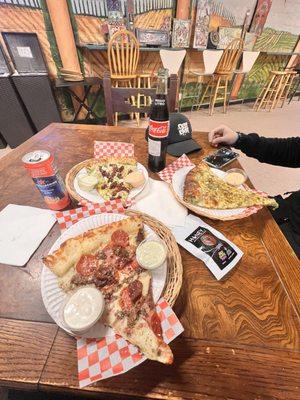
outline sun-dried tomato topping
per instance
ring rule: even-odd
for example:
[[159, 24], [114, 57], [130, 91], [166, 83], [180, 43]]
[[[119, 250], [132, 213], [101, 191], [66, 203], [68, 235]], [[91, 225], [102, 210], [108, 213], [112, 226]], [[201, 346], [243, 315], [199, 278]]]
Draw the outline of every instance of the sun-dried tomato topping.
[[162, 337], [162, 333], [161, 322], [159, 318], [157, 313], [155, 312], [154, 312], [151, 317], [150, 325], [152, 329], [156, 336], [161, 337]]
[[139, 268], [140, 267], [135, 257], [128, 265], [129, 266], [133, 269], [134, 269], [134, 270]]
[[111, 238], [112, 242], [116, 245], [124, 247], [128, 246], [129, 242], [129, 234], [122, 230], [117, 230], [112, 234]]
[[93, 274], [98, 268], [98, 260], [96, 256], [94, 255], [83, 255], [79, 260], [76, 265], [76, 271], [80, 274], [84, 276], [88, 276]]
[[132, 303], [128, 289], [128, 287], [127, 287], [122, 290], [120, 300], [120, 306], [122, 310], [126, 311], [131, 309], [132, 305]]
[[141, 298], [142, 294], [143, 286], [141, 281], [137, 280], [135, 280], [128, 285], [128, 288], [129, 296], [132, 302], [134, 303]]

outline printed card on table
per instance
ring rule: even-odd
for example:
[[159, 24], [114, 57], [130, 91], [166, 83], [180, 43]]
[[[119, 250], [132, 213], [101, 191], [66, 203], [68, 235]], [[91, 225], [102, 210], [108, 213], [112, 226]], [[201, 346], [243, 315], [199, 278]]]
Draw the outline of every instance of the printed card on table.
[[[85, 339], [81, 338], [77, 340], [78, 374], [80, 389], [94, 382], [124, 373], [137, 366], [146, 360], [145, 356], [134, 346], [118, 335], [113, 335], [98, 339]], [[160, 319], [163, 332], [163, 339], [168, 344], [183, 332], [183, 327], [178, 319], [172, 309], [164, 299], [160, 299], [156, 306], [156, 310]]]

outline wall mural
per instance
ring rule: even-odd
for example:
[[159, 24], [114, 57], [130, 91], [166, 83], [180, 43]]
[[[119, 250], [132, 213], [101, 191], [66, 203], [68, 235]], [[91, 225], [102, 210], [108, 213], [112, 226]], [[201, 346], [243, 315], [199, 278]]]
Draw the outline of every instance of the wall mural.
[[237, 0], [211, 0], [210, 30], [215, 30], [220, 27], [234, 27], [243, 25], [244, 20], [247, 10], [250, 10], [250, 21], [254, 11], [256, 4], [256, 0], [249, 0], [245, 1]]
[[257, 40], [255, 46], [255, 50], [275, 52], [292, 52], [298, 40], [300, 31], [300, 0], [273, 0], [271, 9], [266, 19], [265, 26], [260, 36]]
[[[191, 0], [191, 13], [190, 18], [192, 22], [190, 47], [206, 49], [208, 32], [217, 32], [219, 28], [237, 28], [243, 25], [246, 12], [249, 8], [252, 21], [247, 40], [250, 49], [255, 42], [254, 49], [262, 51], [253, 68], [239, 91], [239, 97], [246, 98], [255, 97], [267, 78], [271, 69], [283, 69], [289, 59], [288, 55], [274, 53], [291, 52], [296, 44], [300, 30], [300, 0]], [[176, 0], [67, 0], [76, 41], [81, 44], [88, 43], [104, 45], [108, 38], [108, 21], [120, 18], [131, 28], [162, 30], [171, 32], [176, 8]], [[48, 67], [50, 76], [54, 77], [59, 75], [61, 63], [45, 0], [0, 0], [0, 31], [29, 32], [36, 32], [38, 36]], [[84, 76], [102, 76], [107, 67], [107, 57], [105, 51], [90, 51], [85, 49], [78, 52]], [[196, 50], [189, 49], [185, 60], [184, 79], [183, 84], [190, 79], [189, 70], [198, 71], [203, 68], [202, 53]], [[158, 52], [141, 52], [139, 66], [141, 71], [154, 74], [161, 65]], [[57, 96], [64, 120], [68, 120], [72, 112], [72, 106], [67, 96], [58, 91]], [[191, 91], [201, 88], [201, 83], [196, 87], [192, 78], [189, 86]], [[97, 106], [99, 116], [103, 116], [103, 99]], [[2, 38], [0, 34], [0, 42], [5, 46]], [[193, 100], [188, 100], [186, 105], [190, 104]], [[268, 55], [266, 51], [273, 53]]]

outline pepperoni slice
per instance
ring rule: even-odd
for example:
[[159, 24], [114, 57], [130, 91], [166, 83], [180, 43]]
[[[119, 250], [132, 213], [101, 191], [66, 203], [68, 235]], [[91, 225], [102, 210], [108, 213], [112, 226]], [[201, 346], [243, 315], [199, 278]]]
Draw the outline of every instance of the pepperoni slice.
[[116, 230], [112, 235], [111, 239], [114, 244], [120, 246], [124, 247], [128, 246], [129, 242], [129, 236], [125, 231], [121, 230]]
[[161, 337], [162, 337], [162, 333], [161, 322], [159, 318], [157, 313], [155, 311], [152, 315], [150, 323], [150, 325], [152, 329], [156, 336]]
[[80, 275], [87, 276], [91, 275], [97, 270], [98, 266], [98, 260], [96, 256], [94, 255], [83, 255], [79, 260], [76, 265], [76, 270]]

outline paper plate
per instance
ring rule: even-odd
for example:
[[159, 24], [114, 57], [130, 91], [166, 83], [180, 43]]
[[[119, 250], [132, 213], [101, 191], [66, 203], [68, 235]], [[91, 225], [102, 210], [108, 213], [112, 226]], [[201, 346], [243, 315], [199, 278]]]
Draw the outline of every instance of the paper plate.
[[[212, 219], [227, 220], [241, 219], [253, 214], [262, 209], [262, 206], [255, 206], [223, 210], [219, 209], [210, 209], [203, 207], [195, 206], [184, 201], [183, 198], [183, 192], [185, 180], [187, 173], [195, 166], [187, 166], [179, 169], [175, 172], [172, 178], [172, 188], [176, 198], [185, 206], [199, 215], [205, 216]], [[221, 179], [225, 179], [226, 172], [213, 168], [211, 168], [212, 172]], [[245, 190], [248, 188], [245, 184], [238, 187]]]
[[[51, 270], [44, 265], [43, 266], [41, 277], [41, 287], [42, 297], [46, 310], [58, 326], [74, 337], [75, 336], [66, 326], [62, 318], [62, 308], [70, 295], [64, 292], [58, 285], [58, 280], [56, 275], [50, 271]], [[83, 219], [73, 225], [60, 236], [53, 245], [49, 252], [49, 255], [59, 248], [62, 243], [68, 239], [79, 235], [91, 229], [107, 224], [127, 218], [125, 215], [109, 213], [103, 213]], [[165, 285], [167, 272], [167, 261], [162, 266], [150, 272], [152, 275], [152, 280], [153, 296], [155, 303], [158, 301]], [[114, 335], [114, 331], [99, 321], [88, 332], [80, 336], [87, 338], [96, 338]], [[144, 225], [145, 239], [151, 239], [158, 238], [154, 231], [146, 225]]]
[[[87, 174], [87, 170], [84, 166], [77, 174], [74, 179], [74, 188], [78, 195], [79, 195], [86, 200], [93, 203], [102, 203], [105, 201], [102, 196], [98, 193], [96, 189], [95, 189], [90, 192], [85, 191], [81, 189], [80, 188], [77, 180], [78, 176]], [[142, 192], [149, 178], [147, 169], [141, 164], [137, 162], [137, 170], [142, 172], [145, 178], [145, 180], [144, 184], [140, 187], [132, 189], [129, 193], [128, 199], [132, 199]]]

